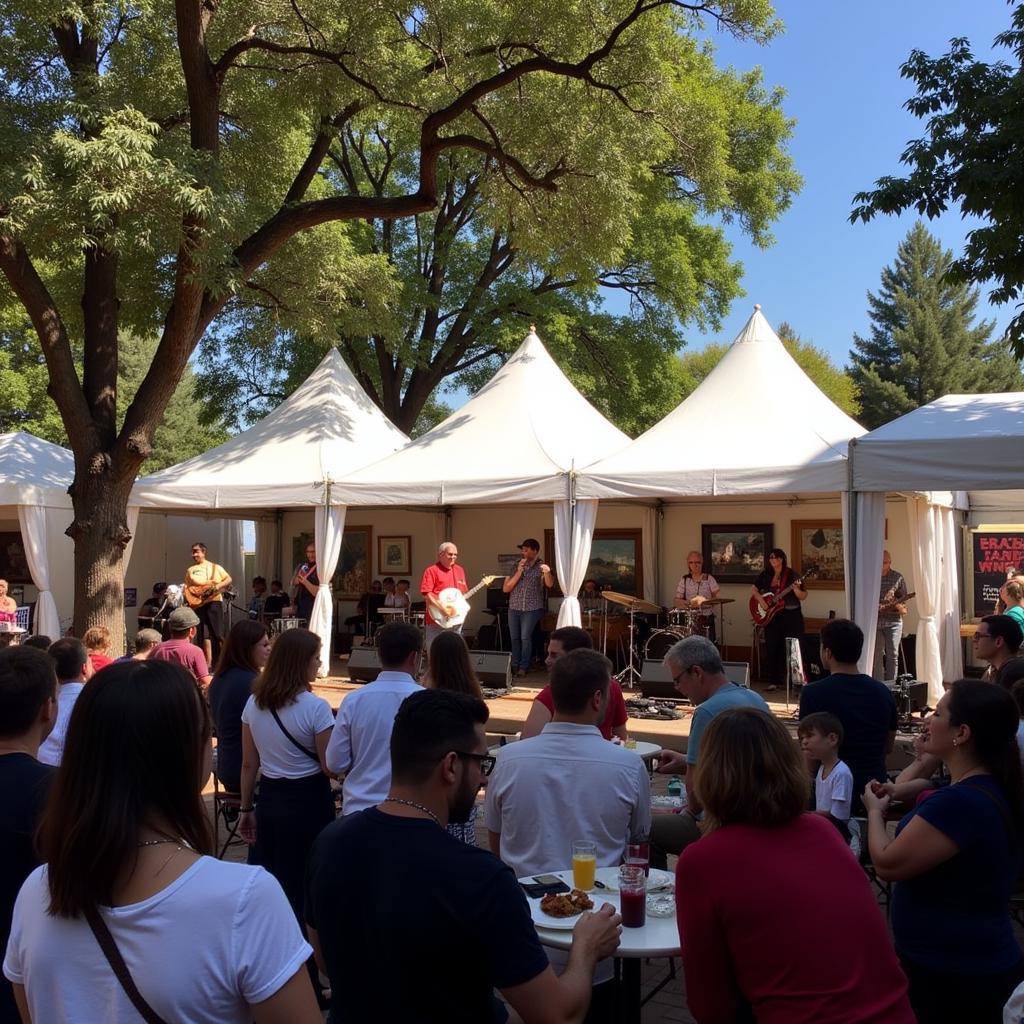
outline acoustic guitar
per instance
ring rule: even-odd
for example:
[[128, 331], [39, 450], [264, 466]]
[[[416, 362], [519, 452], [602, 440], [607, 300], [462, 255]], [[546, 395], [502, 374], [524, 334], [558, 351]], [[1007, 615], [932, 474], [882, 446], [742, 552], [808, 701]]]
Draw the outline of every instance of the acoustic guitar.
[[777, 594], [771, 592], [761, 595], [767, 604], [767, 608], [763, 608], [756, 598], [752, 596], [749, 601], [749, 608], [752, 619], [755, 625], [762, 626], [767, 625], [783, 610], [785, 597], [798, 586], [802, 586], [805, 580], [812, 579], [818, 575], [818, 569], [812, 567], [805, 572]]
[[469, 599], [480, 589], [488, 586], [499, 577], [495, 575], [487, 575], [482, 578], [480, 582], [464, 594], [455, 587], [444, 588], [436, 597], [441, 607], [452, 606], [455, 611], [450, 615], [445, 614], [442, 610], [432, 607], [430, 612], [441, 627], [447, 629], [463, 624], [470, 610]]
[[182, 587], [182, 593], [185, 601], [191, 609], [196, 609], [212, 601], [220, 592], [217, 584], [211, 580], [217, 566], [213, 563], [202, 563], [211, 565], [211, 579], [195, 583], [185, 582]]

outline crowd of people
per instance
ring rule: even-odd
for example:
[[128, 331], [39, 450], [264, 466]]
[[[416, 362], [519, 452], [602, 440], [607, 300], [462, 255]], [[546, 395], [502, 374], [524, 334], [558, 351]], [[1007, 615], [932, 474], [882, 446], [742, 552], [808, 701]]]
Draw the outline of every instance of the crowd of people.
[[[896, 735], [896, 707], [890, 688], [857, 670], [865, 638], [855, 622], [832, 619], [821, 629], [821, 661], [828, 675], [802, 689], [796, 737], [754, 690], [729, 680], [718, 649], [705, 635], [682, 638], [664, 657], [676, 690], [694, 706], [686, 751], [660, 750], [657, 771], [685, 776], [682, 807], [652, 809], [651, 775], [628, 741], [623, 693], [587, 630], [557, 628], [547, 643], [548, 684], [534, 700], [520, 741], [490, 752], [485, 734], [489, 713], [463, 637], [437, 628], [419, 681], [425, 635], [409, 621], [388, 622], [377, 631], [380, 676], [346, 695], [337, 713], [311, 689], [320, 663], [320, 639], [301, 627], [272, 638], [262, 617], [243, 619], [227, 632], [212, 668], [196, 642], [196, 612], [183, 606], [169, 615], [170, 638], [139, 634], [136, 653], [112, 662], [104, 633], [0, 650], [1, 921], [5, 952], [0, 1021], [92, 1020], [314, 1022], [330, 1007], [330, 1020], [608, 1022], [619, 1019], [611, 959], [620, 943], [622, 919], [610, 904], [580, 915], [568, 954], [543, 948], [517, 879], [565, 869], [577, 840], [593, 843], [598, 869], [619, 866], [628, 844], [648, 843], [653, 868], [676, 856], [676, 910], [689, 1010], [698, 1022], [993, 1022], [1024, 979], [1024, 958], [1008, 911], [1021, 868], [1024, 816], [1020, 732], [1024, 715], [1020, 624], [1008, 613], [983, 618], [974, 642], [990, 678], [953, 683], [927, 722], [913, 764], [891, 781], [885, 765]], [[211, 822], [201, 794], [212, 771], [237, 804], [248, 864], [212, 857]], [[793, 583], [784, 560], [772, 554], [766, 590], [779, 593]], [[892, 888], [890, 932], [864, 867]], [[545, 573], [526, 541], [521, 578]], [[695, 584], [713, 592], [694, 559]]]

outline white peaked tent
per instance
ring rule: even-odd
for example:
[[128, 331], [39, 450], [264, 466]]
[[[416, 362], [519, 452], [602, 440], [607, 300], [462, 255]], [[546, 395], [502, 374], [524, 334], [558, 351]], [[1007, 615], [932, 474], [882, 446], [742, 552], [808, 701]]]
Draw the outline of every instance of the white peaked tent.
[[865, 431], [822, 393], [790, 356], [757, 305], [754, 312], [718, 365], [705, 380], [672, 412], [627, 447], [583, 469], [577, 484], [577, 495], [598, 498], [627, 498], [841, 491], [847, 488], [846, 458], [848, 441]]
[[67, 491], [74, 477], [74, 459], [70, 451], [24, 432], [15, 432], [0, 435], [0, 515], [5, 507], [16, 508], [24, 549], [32, 582], [39, 592], [36, 604], [34, 631], [53, 637], [61, 635], [59, 618], [51, 589], [50, 571], [47, 550], [47, 517], [57, 512], [66, 518], [70, 517], [71, 501]]
[[255, 511], [262, 509], [314, 507], [315, 539], [321, 585], [314, 604], [310, 628], [322, 638], [321, 675], [328, 673], [331, 644], [332, 607], [330, 585], [340, 555], [346, 508], [342, 484], [355, 469], [400, 449], [408, 440], [367, 396], [336, 349], [332, 349], [310, 376], [288, 399], [261, 421], [210, 451], [138, 481], [132, 491], [131, 504], [146, 508], [167, 509]]
[[630, 439], [609, 422], [571, 385], [532, 329], [522, 344], [488, 383], [473, 398], [436, 427], [395, 454], [351, 475], [345, 482], [345, 497], [353, 504], [408, 504], [437, 505], [553, 501], [555, 508], [555, 569], [566, 597], [559, 612], [559, 625], [581, 624], [577, 594], [586, 571], [597, 510], [597, 501], [578, 502], [573, 513], [571, 477], [574, 467], [584, 465], [627, 445]]

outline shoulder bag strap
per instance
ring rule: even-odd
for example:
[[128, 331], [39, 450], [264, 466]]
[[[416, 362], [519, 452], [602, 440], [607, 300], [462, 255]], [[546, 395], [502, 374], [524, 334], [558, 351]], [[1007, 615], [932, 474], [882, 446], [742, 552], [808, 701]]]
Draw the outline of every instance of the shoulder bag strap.
[[271, 713], [278, 726], [287, 739], [298, 749], [314, 760], [320, 766], [320, 756], [296, 740], [283, 724], [276, 710], [271, 709]]
[[95, 906], [85, 909], [84, 915], [98, 943], [118, 981], [134, 1007], [147, 1024], [167, 1024], [150, 1006], [138, 990], [113, 937]]
[[[984, 785], [973, 785], [969, 788], [975, 791], [983, 793], [997, 808], [1007, 833], [1011, 848], [1017, 849], [1019, 845], [1016, 829], [1013, 824], [1008, 804], [1002, 797], [995, 794]], [[970, 779], [964, 780], [961, 784], [970, 783]]]

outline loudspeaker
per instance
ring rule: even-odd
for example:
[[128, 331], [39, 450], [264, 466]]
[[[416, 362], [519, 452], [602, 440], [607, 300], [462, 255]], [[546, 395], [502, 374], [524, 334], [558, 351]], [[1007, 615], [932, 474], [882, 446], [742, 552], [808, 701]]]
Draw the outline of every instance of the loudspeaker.
[[511, 654], [506, 652], [493, 651], [469, 650], [470, 662], [482, 686], [493, 688], [510, 688], [512, 684], [511, 659]]
[[799, 639], [801, 654], [805, 674], [809, 683], [824, 678], [828, 673], [821, 664], [820, 647], [820, 635], [804, 633]]
[[730, 681], [746, 688], [750, 688], [750, 662], [725, 661], [723, 663], [724, 673]]
[[676, 691], [669, 671], [661, 659], [645, 659], [642, 664], [640, 679], [642, 696], [646, 698], [651, 697], [681, 699], [681, 695]]
[[378, 652], [375, 647], [361, 646], [352, 647], [348, 662], [348, 676], [351, 682], [369, 682], [375, 679], [381, 670], [381, 665]]

